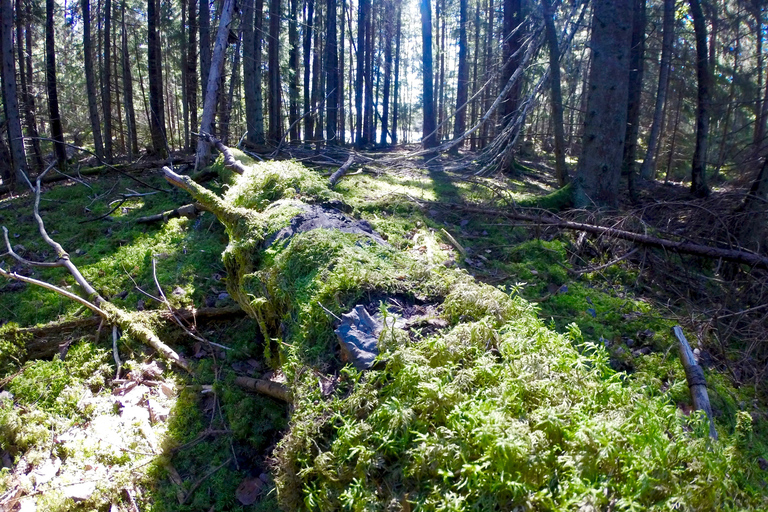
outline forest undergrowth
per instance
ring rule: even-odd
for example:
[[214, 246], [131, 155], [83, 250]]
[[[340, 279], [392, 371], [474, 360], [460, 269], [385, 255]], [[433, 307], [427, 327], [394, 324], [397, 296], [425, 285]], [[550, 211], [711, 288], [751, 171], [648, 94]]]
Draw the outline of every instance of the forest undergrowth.
[[[521, 207], [560, 210], [563, 206], [545, 162], [522, 163], [514, 174], [481, 180], [457, 174], [452, 160], [411, 161], [388, 169], [365, 164], [331, 190], [323, 173], [331, 169], [288, 162], [256, 164], [238, 153], [250, 170], [239, 178], [216, 163], [217, 178], [205, 184], [246, 220], [225, 226], [210, 212], [146, 224], [137, 220], [191, 202], [187, 193], [168, 187], [159, 171], [143, 172], [139, 184], [126, 175], [110, 174], [52, 185], [42, 192], [41, 213], [48, 229], [99, 293], [149, 326], [191, 362], [191, 373], [176, 370], [128, 335], [115, 344], [123, 368], [118, 372], [110, 329], [103, 329], [82, 306], [50, 291], [14, 281], [0, 281], [0, 509], [49, 510], [388, 510], [763, 509], [767, 508], [768, 433], [766, 425], [763, 270], [650, 249], [615, 240], [505, 219], [493, 212]], [[625, 204], [615, 213], [563, 212], [566, 217], [702, 242], [727, 239], [732, 226], [720, 221], [730, 198], [725, 188], [708, 200], [692, 201], [674, 185], [653, 184], [641, 190], [641, 206]], [[358, 304], [385, 319], [376, 369], [359, 371], [343, 361], [334, 332], [339, 317]], [[382, 245], [358, 234], [313, 230], [265, 247], [304, 206], [325, 204], [366, 222], [387, 241]], [[670, 328], [682, 324], [704, 367], [720, 440], [709, 440], [705, 418], [693, 410]], [[35, 262], [55, 256], [35, 231], [30, 194], [0, 199], [0, 224], [7, 226], [14, 251]], [[235, 383], [242, 376], [287, 384], [292, 404], [249, 392]], [[75, 291], [63, 268], [27, 268], [5, 254], [2, 266]], [[183, 330], [168, 319], [168, 307], [176, 311], [229, 310], [227, 316], [191, 317]]]

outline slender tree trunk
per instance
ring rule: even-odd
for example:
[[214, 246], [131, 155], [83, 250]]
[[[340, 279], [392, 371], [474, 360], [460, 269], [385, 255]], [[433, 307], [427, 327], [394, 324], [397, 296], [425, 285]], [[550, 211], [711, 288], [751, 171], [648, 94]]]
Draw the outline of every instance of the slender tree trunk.
[[[502, 36], [503, 40], [502, 53], [502, 68], [499, 83], [503, 87], [520, 64], [520, 57], [513, 58], [512, 56], [520, 47], [522, 39], [522, 30], [518, 28], [522, 21], [522, 0], [504, 0], [503, 7], [503, 15]], [[498, 113], [501, 127], [506, 125], [510, 117], [517, 109], [519, 103], [520, 85], [515, 85], [500, 105]]]
[[442, 141], [443, 107], [442, 103], [443, 97], [442, 91], [443, 89], [443, 74], [444, 68], [443, 51], [444, 39], [441, 35], [441, 21], [444, 26], [444, 17], [443, 0], [435, 0], [435, 13], [433, 30], [436, 31], [435, 51], [433, 55], [436, 59], [435, 80], [434, 78], [435, 96], [435, 104], [437, 120], [437, 130], [436, 137], [438, 144]]
[[389, 117], [390, 95], [392, 67], [392, 60], [393, 14], [393, 4], [389, 1], [384, 4], [384, 16], [382, 21], [384, 25], [384, 36], [382, 42], [384, 49], [384, 73], [382, 115], [382, 127], [380, 140], [381, 146], [386, 144], [389, 127]]
[[3, 105], [7, 122], [8, 136], [12, 162], [12, 166], [15, 171], [15, 184], [22, 183], [24, 178], [28, 173], [19, 108], [14, 57], [13, 26], [13, 7], [12, 0], [0, 0], [0, 44], [2, 64]]
[[339, 78], [339, 70], [337, 40], [337, 28], [336, 24], [337, 18], [336, 0], [327, 0], [326, 7], [326, 41], [325, 52], [326, 86], [328, 93], [328, 97], [326, 101], [326, 140], [328, 144], [335, 145], [339, 142], [337, 135], [338, 118], [339, 88], [340, 83]]
[[756, 27], [754, 39], [756, 47], [757, 67], [756, 71], [757, 85], [754, 108], [755, 123], [753, 133], [753, 144], [756, 148], [760, 146], [764, 137], [764, 133], [765, 124], [763, 118], [763, 104], [761, 95], [763, 78], [764, 66], [762, 23], [762, 14], [758, 2], [754, 2], [751, 6], [747, 1], [748, 9], [755, 18], [755, 27]]
[[239, 76], [241, 43], [242, 39], [242, 29], [237, 40], [232, 60], [232, 68], [228, 91], [222, 103], [220, 119], [220, 128], [219, 130], [220, 138], [225, 145], [230, 145], [230, 140], [232, 117], [232, 112], [234, 109], [234, 93], [236, 85], [240, 80]]
[[89, 114], [96, 155], [100, 159], [104, 159], [104, 152], [98, 108], [97, 103], [97, 94], [94, 73], [94, 67], [91, 42], [91, 28], [90, 5], [89, 0], [82, 0], [81, 2], [83, 21], [83, 41], [84, 63], [89, 110]]
[[281, 104], [281, 87], [279, 57], [280, 31], [280, 17], [281, 7], [280, 0], [270, 0], [270, 9], [269, 14], [270, 20], [268, 52], [269, 88], [269, 128], [267, 138], [269, 143], [276, 145], [280, 143], [283, 135]]
[[373, 103], [374, 102], [373, 65], [374, 34], [373, 27], [373, 17], [372, 12], [369, 8], [369, 13], [366, 19], [366, 29], [364, 75], [364, 89], [363, 130], [363, 138], [366, 143], [375, 143], [375, 134], [373, 130], [374, 118], [373, 112], [374, 108]]
[[644, 60], [646, 13], [646, 0], [633, 0], [632, 45], [630, 55], [629, 91], [627, 107], [627, 132], [625, 138], [622, 171], [628, 178], [628, 187], [631, 200], [637, 200], [637, 193], [635, 185], [637, 138], [638, 140], [639, 127]]
[[108, 162], [112, 162], [113, 154], [112, 134], [111, 101], [111, 46], [112, 0], [105, 0], [104, 9], [104, 32], [103, 57], [102, 102], [102, 110], [104, 118], [104, 149], [105, 157]]
[[[474, 40], [473, 51], [473, 74], [472, 83], [473, 97], [479, 89], [478, 78], [478, 65], [480, 50], [479, 42], [480, 28], [480, 2], [477, 2], [475, 12]], [[476, 98], [471, 101], [470, 123], [474, 124], [478, 114], [478, 99]], [[474, 152], [477, 147], [477, 135], [476, 132], [471, 135], [470, 142], [470, 151]]]
[[402, 5], [398, 1], [397, 8], [397, 22], [396, 26], [394, 68], [394, 89], [393, 98], [392, 131], [392, 144], [396, 145], [398, 141], [398, 136], [397, 131], [398, 127], [399, 107], [400, 72], [400, 58], [402, 31]]
[[254, 77], [255, 95], [254, 101], [256, 108], [255, 112], [254, 133], [252, 140], [254, 144], [264, 144], [266, 140], [264, 127], [263, 100], [262, 86], [263, 86], [262, 72], [263, 10], [263, 0], [254, 0], [254, 12], [255, 16], [254, 21], [254, 45], [255, 73]]
[[126, 0], [122, 0], [121, 27], [123, 86], [124, 89], [123, 98], [125, 105], [125, 119], [128, 135], [128, 156], [130, 161], [134, 160], [138, 154], [138, 142], [136, 121], [133, 97], [133, 85], [130, 60], [128, 48], [128, 40], [125, 20]]
[[308, 140], [320, 142], [322, 129], [318, 114], [321, 98], [320, 88], [321, 68], [320, 37], [321, 39], [320, 14], [320, 5], [318, 2], [317, 7], [314, 13], [314, 24], [312, 58], [311, 91], [310, 108], [311, 112], [309, 117], [312, 117], [312, 132], [305, 135]]
[[[224, 64], [230, 28], [232, 21], [235, 0], [224, 0], [217, 34], [209, 72], [201, 123], [200, 132], [210, 134], [214, 121], [218, 90], [222, 83], [220, 79]], [[211, 146], [199, 139], [196, 154], [196, 170], [207, 165]]]
[[204, 97], [211, 66], [211, 43], [210, 39], [211, 35], [211, 17], [209, 0], [200, 0], [199, 19], [200, 48], [199, 52], [200, 58], [200, 65], [201, 89]]
[[339, 144], [344, 144], [346, 141], [346, 117], [344, 77], [345, 69], [345, 26], [346, 0], [341, 0], [340, 24], [341, 23], [338, 40], [338, 72], [337, 85], [339, 89], [338, 96], [338, 128], [337, 139]]
[[298, 0], [290, 0], [290, 13], [288, 35], [289, 55], [289, 135], [291, 142], [298, 142], [300, 137], [299, 134], [299, 123], [300, 117], [299, 108], [299, 60], [298, 23]]
[[183, 140], [183, 147], [185, 151], [189, 151], [190, 147], [189, 103], [187, 83], [188, 85], [188, 62], [187, 33], [189, 24], [188, 15], [188, 4], [195, 0], [181, 0], [180, 10], [182, 15], [181, 24], [181, 56], [180, 60], [182, 88], [181, 86], [183, 127], [184, 131]]
[[314, 132], [314, 127], [312, 115], [310, 113], [312, 108], [311, 101], [311, 87], [312, 83], [311, 64], [312, 39], [314, 26], [314, 0], [306, 0], [304, 8], [304, 28], [303, 51], [303, 103], [304, 109], [303, 113], [304, 117], [304, 140], [308, 141], [312, 139]]
[[153, 152], [157, 155], [166, 156], [166, 144], [165, 117], [163, 95], [161, 42], [158, 30], [160, 19], [158, 8], [158, 0], [148, 0], [147, 18], [148, 22], [148, 36], [147, 40], [148, 58], [149, 100], [150, 117], [149, 121]]
[[658, 143], [661, 129], [663, 112], [666, 99], [666, 92], [668, 88], [671, 56], [674, 33], [674, 16], [675, 0], [664, 0], [663, 37], [659, 76], [653, 119], [645, 156], [640, 173], [641, 177], [645, 179], [654, 179], [656, 163], [654, 157]]
[[55, 4], [54, 0], [46, 0], [46, 83], [48, 98], [48, 108], [49, 112], [51, 133], [54, 140], [54, 150], [59, 167], [61, 169], [65, 168], [67, 158], [63, 135], [63, 131], [58, 102], [58, 94], [56, 74], [56, 55], [54, 31], [54, 8]]
[[355, 141], [357, 148], [368, 142], [363, 139], [363, 86], [365, 78], [365, 66], [366, 30], [370, 7], [370, 0], [359, 0], [357, 31], [357, 69], [355, 85], [356, 132]]
[[706, 168], [707, 142], [709, 123], [710, 93], [711, 73], [708, 64], [706, 23], [699, 0], [690, 0], [691, 12], [693, 18], [696, 42], [697, 56], [696, 60], [697, 78], [698, 84], [696, 126], [696, 138], [694, 154], [692, 164], [692, 175], [691, 192], [697, 197], [706, 197], [710, 193], [706, 181]]
[[[468, 0], [460, 0], [459, 43], [457, 90], [456, 97], [456, 113], [454, 127], [454, 138], [460, 137], [466, 130], [467, 107], [469, 82], [468, 45], [467, 33], [468, 15]], [[462, 144], [454, 146], [456, 153]]]
[[423, 50], [423, 134], [422, 138], [424, 148], [436, 147], [437, 143], [435, 131], [436, 125], [436, 120], [434, 100], [433, 79], [432, 38], [431, 0], [421, 0], [421, 11]]
[[591, 38], [592, 64], [590, 69], [586, 116], [582, 149], [574, 180], [574, 201], [577, 206], [617, 207], [618, 202], [618, 190], [626, 129], [627, 101], [628, 96], [633, 9], [632, 4], [634, 0], [595, 0]]
[[324, 46], [324, 27], [323, 14], [324, 2], [317, 3], [315, 23], [316, 28], [314, 41], [313, 60], [313, 103], [315, 110], [315, 128], [314, 139], [319, 146], [324, 140], [323, 133], [325, 126], [325, 108], [327, 105], [325, 101]]
[[256, 108], [255, 93], [260, 84], [256, 82], [255, 51], [254, 12], [254, 0], [244, 0], [242, 6], [243, 53], [243, 77], [245, 104], [246, 120], [246, 139], [248, 143], [254, 144]]
[[[112, 86], [115, 93], [115, 105], [117, 109], [117, 113], [118, 127], [120, 139], [120, 150], [121, 154], [127, 154], [126, 137], [125, 124], [122, 122], [123, 118], [123, 104], [121, 100], [120, 83], [120, 75], [118, 51], [118, 46], [121, 46], [121, 41], [118, 45], [118, 22], [112, 24], [112, 63], [113, 67], [112, 71], [113, 81]], [[114, 9], [114, 14], [117, 15], [118, 8], [116, 3]]]
[[[484, 56], [484, 66], [486, 83], [493, 76], [492, 51], [494, 39], [494, 0], [490, 0], [487, 5], [486, 16], [487, 23], [485, 36], [486, 42]], [[481, 128], [480, 141], [480, 149], [484, 148], [487, 144], [489, 138], [491, 125], [490, 121], [486, 121]], [[494, 99], [493, 95], [490, 88], [486, 87], [482, 95], [483, 99], [484, 111], [489, 111]]]
[[[186, 63], [187, 67], [185, 87], [190, 117], [190, 130], [195, 131], [198, 127], [198, 98], [197, 89], [198, 85], [197, 60], [198, 46], [197, 42], [198, 26], [197, 0], [187, 0], [189, 25], [187, 45], [186, 49], [187, 53]], [[190, 140], [190, 147], [192, 144], [192, 140]]]
[[555, 12], [550, 0], [542, 0], [542, 5], [544, 12], [544, 17], [546, 36], [549, 49], [552, 120], [554, 130], [555, 146], [555, 170], [558, 186], [563, 187], [568, 181], [568, 177], [565, 159], [565, 137], [564, 133], [560, 67], [560, 55], [554, 19]]
[[680, 84], [678, 94], [677, 108], [675, 110], [675, 119], [672, 134], [668, 156], [667, 165], [665, 176], [665, 183], [669, 182], [670, 175], [675, 154], [676, 144], [683, 104], [684, 94], [684, 89]]
[[[19, 69], [19, 80], [24, 107], [25, 123], [28, 136], [31, 140], [35, 169], [42, 170], [44, 166], [35, 116], [35, 102], [31, 84], [33, 77], [31, 70], [31, 59], [26, 59], [25, 55], [32, 54], [31, 35], [30, 10], [25, 8], [24, 0], [17, 0], [16, 32]], [[25, 49], [25, 35], [26, 37], [26, 52]], [[30, 63], [29, 68], [24, 65]]]

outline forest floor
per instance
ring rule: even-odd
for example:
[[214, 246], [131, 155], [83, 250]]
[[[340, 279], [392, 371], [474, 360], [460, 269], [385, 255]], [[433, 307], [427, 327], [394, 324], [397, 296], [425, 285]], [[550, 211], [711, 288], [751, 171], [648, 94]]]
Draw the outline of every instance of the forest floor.
[[[0, 511], [108, 510], [112, 511], [275, 510], [278, 505], [272, 452], [289, 427], [290, 408], [281, 401], [248, 392], [234, 384], [237, 376], [281, 380], [280, 370], [271, 368], [257, 323], [241, 312], [227, 291], [227, 273], [220, 257], [228, 243], [227, 232], [211, 213], [142, 224], [137, 220], [187, 204], [190, 197], [166, 184], [159, 169], [82, 176], [43, 187], [39, 209], [50, 235], [70, 252], [72, 260], [100, 294], [116, 305], [137, 314], [192, 363], [191, 374], [171, 368], [151, 350], [125, 336], [115, 343], [121, 366], [114, 357], [112, 333], [79, 304], [38, 286], [0, 279]], [[768, 469], [768, 403], [764, 388], [765, 360], [764, 271], [634, 245], [629, 242], [506, 218], [498, 212], [519, 208], [534, 212], [560, 208], [551, 167], [545, 159], [522, 160], [513, 174], [483, 179], [464, 173], [472, 167], [466, 157], [402, 161], [385, 166], [370, 162], [356, 166], [336, 187], [355, 217], [368, 221], [396, 250], [466, 272], [479, 281], [534, 304], [537, 315], [554, 333], [580, 332], [583, 341], [604, 350], [612, 367], [632, 389], [663, 398], [685, 418], [693, 412], [670, 328], [682, 325], [705, 372], [718, 430], [726, 439], [749, 433], [744, 455], [756, 470], [744, 483], [760, 496]], [[670, 238], [727, 245], [732, 228], [728, 216], [739, 196], [725, 185], [706, 200], [692, 200], [683, 184], [642, 184], [639, 204], [624, 201], [618, 213], [566, 212], [563, 217]], [[7, 226], [12, 249], [27, 260], [50, 261], [55, 255], [38, 234], [32, 213], [34, 194], [0, 197], [0, 225]], [[76, 291], [62, 268], [31, 268], [4, 254], [0, 260], [3, 268]], [[297, 152], [316, 173], [327, 175], [339, 165], [321, 165], [313, 155]], [[414, 306], [393, 299], [382, 306], [392, 311]], [[221, 193], [228, 187], [216, 177], [205, 185]], [[182, 330], [171, 319], [173, 314], [184, 317]]]

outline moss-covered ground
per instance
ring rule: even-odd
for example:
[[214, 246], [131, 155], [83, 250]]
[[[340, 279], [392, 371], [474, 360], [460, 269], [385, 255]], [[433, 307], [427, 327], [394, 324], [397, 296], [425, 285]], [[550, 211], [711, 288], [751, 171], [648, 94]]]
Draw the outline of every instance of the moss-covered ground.
[[[137, 342], [123, 337], [117, 345], [126, 367], [116, 380], [110, 332], [80, 331], [60, 340], [70, 348], [52, 360], [27, 360], [25, 327], [88, 316], [78, 305], [45, 290], [12, 282], [0, 282], [0, 383], [0, 449], [5, 467], [0, 474], [0, 496], [51, 510], [131, 510], [134, 502], [140, 510], [461, 510], [647, 510], [766, 509], [765, 469], [768, 454], [763, 402], [755, 388], [734, 386], [725, 374], [706, 368], [720, 441], [709, 441], [704, 420], [690, 409], [687, 385], [668, 330], [679, 321], [674, 312], [641, 294], [636, 269], [626, 260], [597, 272], [575, 275], [572, 262], [575, 234], [540, 231], [461, 209], [462, 205], [503, 208], [518, 204], [557, 209], [563, 206], [545, 176], [527, 168], [507, 179], [467, 180], [445, 171], [420, 169], [348, 176], [331, 191], [318, 171], [283, 162], [256, 166], [239, 182], [225, 172], [210, 187], [242, 218], [223, 226], [212, 214], [148, 225], [134, 223], [137, 218], [174, 208], [191, 200], [152, 173], [141, 177], [161, 192], [118, 176], [106, 176], [44, 189], [40, 211], [52, 236], [71, 252], [73, 260], [101, 294], [128, 310], [160, 310], [152, 269], [174, 307], [221, 307], [238, 303], [253, 317], [197, 325], [197, 332], [215, 344], [196, 341], [156, 316], [151, 322], [164, 340], [193, 361], [193, 375], [173, 371]], [[411, 321], [406, 329], [386, 329], [380, 339], [382, 369], [359, 371], [342, 361], [333, 332], [335, 318], [357, 304]], [[263, 243], [305, 204], [345, 204], [353, 217], [367, 220], [390, 244], [385, 247], [357, 235], [315, 230], [265, 249]], [[31, 196], [0, 200], [0, 223], [9, 227], [12, 244], [29, 259], [44, 259], [53, 253], [37, 235], [31, 214]], [[277, 373], [293, 389], [293, 406], [239, 390], [233, 382], [237, 375], [261, 377]], [[6, 255], [1, 264], [61, 286], [73, 285], [61, 269], [23, 269]], [[108, 217], [91, 221], [108, 212], [129, 189], [150, 194], [128, 199]], [[598, 265], [611, 259], [597, 255], [591, 263]], [[242, 505], [249, 488], [254, 504]]]

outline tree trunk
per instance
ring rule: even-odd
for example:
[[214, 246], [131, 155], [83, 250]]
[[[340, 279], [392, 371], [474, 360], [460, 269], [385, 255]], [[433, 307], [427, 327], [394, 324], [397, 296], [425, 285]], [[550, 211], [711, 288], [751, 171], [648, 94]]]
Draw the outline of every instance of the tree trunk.
[[[187, 17], [189, 21], [188, 30], [188, 38], [186, 42], [186, 48], [187, 56], [186, 61], [187, 69], [184, 86], [186, 90], [191, 131], [197, 130], [198, 124], [198, 96], [197, 92], [198, 84], [197, 61], [198, 46], [197, 42], [198, 26], [197, 0], [187, 0], [188, 13]], [[192, 140], [190, 140], [190, 147], [192, 144]]]
[[560, 55], [554, 19], [555, 12], [550, 0], [542, 0], [542, 5], [544, 12], [544, 19], [547, 42], [549, 51], [552, 121], [554, 125], [555, 151], [555, 173], [559, 187], [563, 187], [568, 181], [568, 177], [565, 159], [565, 140], [563, 120], [563, 112], [560, 70]]
[[629, 68], [632, 28], [632, 0], [597, 0], [592, 4], [594, 9], [591, 40], [592, 60], [589, 78], [587, 105], [582, 150], [574, 180], [574, 203], [578, 206], [616, 207], [618, 203], [618, 190], [626, 128], [627, 103], [629, 83]]
[[373, 105], [374, 98], [373, 89], [373, 53], [374, 45], [373, 16], [370, 7], [365, 22], [366, 27], [365, 30], [366, 37], [365, 41], [364, 76], [364, 97], [363, 120], [363, 139], [365, 144], [371, 143], [375, 143], [375, 135], [373, 131], [374, 118], [373, 113], [374, 108]]
[[279, 59], [280, 29], [280, 19], [281, 5], [280, 0], [270, 0], [270, 9], [269, 14], [270, 20], [268, 54], [269, 88], [269, 127], [267, 139], [269, 143], [276, 145], [280, 144], [283, 134], [281, 104], [281, 87]]
[[739, 214], [739, 220], [736, 231], [737, 238], [740, 246], [759, 253], [764, 251], [765, 236], [768, 223], [768, 158], [766, 158], [751, 187], [749, 192], [740, 206], [735, 213]]
[[150, 117], [149, 121], [153, 152], [157, 155], [166, 155], [166, 142], [165, 119], [163, 95], [162, 78], [161, 40], [158, 31], [158, 26], [160, 22], [160, 17], [157, 0], [148, 0], [147, 4], [148, 36], [147, 42], [148, 52], [149, 107], [150, 111]]
[[706, 24], [699, 0], [690, 0], [691, 12], [693, 18], [696, 43], [696, 63], [698, 87], [697, 100], [696, 129], [695, 149], [692, 162], [691, 185], [691, 193], [697, 197], [705, 197], [709, 195], [709, 189], [706, 182], [706, 169], [707, 141], [709, 125], [710, 92], [711, 72], [708, 65], [707, 38]]
[[7, 124], [7, 130], [11, 156], [12, 166], [15, 171], [15, 181], [17, 185], [23, 182], [24, 178], [28, 173], [20, 116], [14, 60], [13, 31], [13, 7], [12, 0], [1, 0], [0, 5], [0, 45], [2, 64], [3, 103]]
[[[16, 18], [16, 43], [19, 67], [19, 82], [24, 113], [26, 130], [32, 146], [34, 161], [34, 166], [38, 171], [42, 171], [44, 166], [42, 157], [38, 132], [35, 117], [35, 103], [31, 88], [33, 76], [31, 72], [31, 62], [25, 59], [25, 53], [30, 55], [32, 51], [31, 38], [30, 10], [25, 10], [24, 0], [16, 0], [17, 13]], [[30, 62], [29, 69], [24, 65]], [[26, 53], [25, 50], [25, 34], [26, 36]]]
[[325, 52], [326, 86], [328, 93], [326, 104], [326, 141], [330, 144], [334, 145], [338, 144], [337, 130], [338, 122], [339, 86], [339, 71], [336, 22], [337, 16], [336, 0], [327, 0], [326, 9], [326, 41]]
[[290, 11], [288, 35], [289, 53], [289, 134], [291, 142], [298, 142], [300, 138], [299, 133], [299, 123], [300, 117], [299, 108], [299, 60], [298, 23], [298, 0], [290, 0]]
[[421, 0], [421, 10], [423, 53], [422, 59], [423, 63], [423, 127], [422, 144], [425, 149], [435, 147], [437, 143], [435, 131], [436, 125], [433, 84], [432, 30], [431, 9], [431, 0]]
[[311, 70], [311, 62], [312, 40], [314, 25], [314, 0], [306, 0], [304, 11], [304, 19], [303, 60], [303, 78], [304, 130], [304, 140], [308, 141], [312, 139], [314, 132], [314, 128], [313, 119], [311, 113], [312, 109], [311, 100], [311, 81], [312, 77]]
[[633, 0], [632, 47], [631, 45], [630, 60], [629, 91], [627, 107], [627, 129], [625, 137], [622, 171], [628, 178], [628, 186], [630, 197], [634, 200], [638, 199], [635, 184], [636, 151], [639, 128], [644, 60], [646, 12], [646, 0]]
[[322, 137], [322, 132], [321, 124], [319, 120], [319, 113], [321, 97], [320, 89], [321, 87], [320, 80], [322, 72], [321, 67], [321, 58], [320, 41], [321, 37], [320, 16], [320, 3], [318, 3], [317, 8], [314, 13], [314, 24], [312, 53], [311, 96], [310, 104], [312, 123], [312, 132], [305, 135], [308, 140], [319, 142]]
[[121, 19], [122, 59], [123, 81], [124, 92], [123, 97], [125, 107], [126, 124], [129, 140], [128, 145], [128, 157], [131, 162], [138, 154], [138, 142], [136, 121], [133, 97], [133, 85], [130, 60], [128, 48], [128, 39], [125, 21], [126, 1], [122, 0], [122, 7]]
[[91, 26], [90, 7], [89, 0], [82, 0], [81, 2], [83, 21], [83, 43], [84, 63], [90, 122], [94, 141], [94, 145], [96, 156], [100, 159], [104, 159], [104, 150], [101, 131], [97, 100], [97, 94], [94, 73], [94, 67], [91, 40]]
[[344, 79], [345, 67], [345, 28], [346, 0], [341, 0], [341, 4], [340, 21], [341, 25], [338, 40], [338, 71], [337, 86], [339, 90], [338, 95], [338, 126], [337, 139], [339, 144], [344, 144], [346, 141], [346, 116]]
[[[200, 133], [210, 134], [214, 120], [218, 91], [221, 84], [220, 76], [223, 69], [230, 29], [232, 21], [235, 0], [224, 0], [215, 45], [212, 55], [211, 64], [206, 91], [200, 129]], [[200, 169], [207, 165], [210, 154], [210, 145], [198, 138], [195, 169]]]
[[384, 25], [384, 35], [382, 42], [384, 49], [384, 76], [382, 104], [382, 125], [380, 141], [381, 145], [386, 145], [389, 127], [389, 115], [392, 66], [392, 56], [393, 19], [393, 6], [391, 1], [387, 1], [384, 5], [384, 15], [382, 21]]
[[[520, 65], [520, 57], [511, 57], [520, 48], [523, 31], [519, 27], [523, 20], [521, 0], [504, 0], [503, 7], [503, 17], [502, 36], [503, 40], [502, 67], [499, 84], [503, 88], [508, 81], [510, 77]], [[499, 107], [500, 126], [505, 126], [511, 116], [518, 108], [521, 85], [515, 85]], [[517, 82], [522, 85], [522, 80]]]
[[209, 0], [200, 0], [199, 19], [200, 45], [199, 56], [200, 54], [200, 67], [201, 89], [204, 97], [205, 95], [205, 87], [207, 87], [211, 64], [211, 44], [210, 40], [211, 34], [211, 22], [210, 5]]
[[[464, 134], [466, 127], [467, 108], [469, 77], [468, 50], [467, 30], [468, 16], [468, 0], [460, 0], [459, 42], [457, 90], [456, 95], [456, 113], [454, 127], [454, 139]], [[457, 153], [463, 142], [454, 147]]]
[[[490, 0], [487, 5], [486, 16], [486, 31], [485, 36], [486, 40], [484, 56], [485, 81], [488, 82], [494, 74], [492, 59], [492, 51], [494, 39], [494, 0]], [[486, 121], [481, 128], [480, 141], [480, 150], [487, 145], [490, 133], [491, 123]], [[488, 112], [494, 100], [491, 88], [487, 86], [483, 93], [483, 111]]]
[[54, 25], [54, 0], [46, 0], [46, 84], [48, 99], [48, 108], [49, 112], [51, 133], [54, 140], [54, 152], [60, 169], [65, 168], [67, 158], [63, 135], [63, 131], [59, 109], [58, 100], [56, 73]]
[[[473, 71], [472, 86], [473, 96], [479, 91], [478, 77], [478, 65], [480, 50], [479, 42], [480, 28], [480, 2], [476, 3], [475, 16], [474, 36], [473, 57]], [[471, 101], [470, 124], [474, 124], [478, 114], [478, 99], [476, 98]], [[471, 137], [470, 142], [470, 151], [474, 152], [477, 147], [477, 135], [475, 131]]]
[[661, 131], [662, 119], [668, 86], [674, 29], [675, 0], [664, 0], [663, 37], [659, 76], [653, 119], [645, 156], [641, 169], [640, 174], [643, 179], [654, 179], [656, 164], [654, 157], [659, 140], [659, 136]]
[[365, 76], [365, 56], [367, 19], [369, 15], [370, 5], [370, 0], [360, 0], [358, 8], [357, 38], [356, 61], [355, 102], [356, 119], [355, 135], [355, 143], [358, 148], [367, 142], [363, 140], [363, 87]]
[[104, 9], [104, 29], [102, 91], [101, 90], [102, 110], [104, 118], [104, 150], [106, 162], [111, 162], [113, 157], [112, 132], [111, 103], [111, 46], [112, 0], [105, 0]]
[[184, 135], [183, 136], [183, 148], [186, 152], [190, 150], [190, 144], [189, 103], [187, 83], [189, 81], [187, 77], [189, 67], [188, 62], [187, 33], [189, 24], [188, 15], [188, 4], [195, 0], [181, 0], [180, 10], [181, 12], [181, 54], [180, 58], [181, 76], [181, 83], [182, 111]]
[[243, 53], [243, 79], [245, 103], [246, 121], [246, 141], [251, 144], [257, 144], [254, 139], [255, 131], [256, 105], [256, 91], [260, 85], [256, 80], [255, 53], [255, 39], [256, 35], [254, 29], [254, 0], [244, 0], [242, 6]]
[[[763, 42], [762, 25], [762, 14], [757, 1], [752, 6], [748, 7], [755, 19], [755, 27], [756, 27], [754, 39], [756, 47], [757, 65], [756, 73], [757, 83], [757, 90], [755, 96], [754, 114], [755, 118], [755, 123], [753, 133], [753, 144], [755, 148], [761, 147], [765, 134], [765, 121], [763, 117], [764, 107], [761, 96], [764, 67]], [[766, 81], [768, 86], [768, 78]]]
[[233, 57], [231, 77], [229, 83], [229, 87], [224, 101], [219, 123], [220, 123], [219, 135], [224, 145], [228, 145], [231, 132], [232, 111], [234, 110], [234, 94], [235, 88], [240, 80], [239, 76], [242, 34], [242, 29], [236, 43]]
[[398, 1], [397, 8], [397, 22], [396, 26], [394, 66], [394, 85], [392, 123], [392, 144], [395, 145], [398, 141], [397, 128], [398, 130], [399, 98], [400, 74], [400, 59], [402, 28], [402, 5]]

